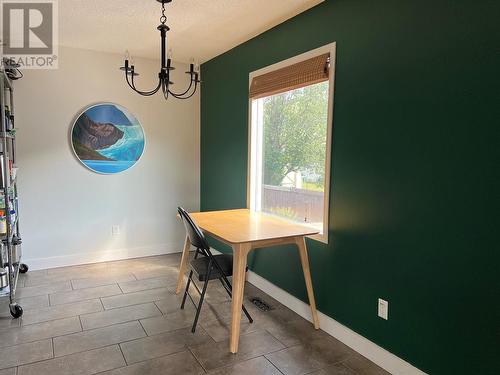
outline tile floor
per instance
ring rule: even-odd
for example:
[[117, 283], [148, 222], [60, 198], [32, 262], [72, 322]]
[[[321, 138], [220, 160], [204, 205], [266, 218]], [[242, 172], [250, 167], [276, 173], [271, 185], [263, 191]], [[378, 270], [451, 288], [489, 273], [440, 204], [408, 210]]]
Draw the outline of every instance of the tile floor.
[[193, 306], [187, 303], [184, 311], [180, 310], [180, 297], [174, 293], [180, 255], [170, 255], [28, 272], [19, 279], [18, 299], [24, 310], [22, 319], [14, 320], [10, 318], [6, 301], [0, 302], [0, 375], [48, 375], [73, 374], [140, 375], [157, 374], [280, 375], [314, 374], [319, 375], [379, 375], [387, 373], [337, 340], [321, 331], [315, 331], [311, 324], [249, 283], [246, 287], [246, 297], [259, 296], [274, 307], [272, 311], [262, 312], [246, 300], [246, 305], [255, 321], [251, 325], [242, 316], [242, 322], [239, 353], [235, 355], [228, 352], [228, 344], [230, 317], [230, 301], [218, 281], [210, 282], [196, 334], [189, 332], [195, 314]]

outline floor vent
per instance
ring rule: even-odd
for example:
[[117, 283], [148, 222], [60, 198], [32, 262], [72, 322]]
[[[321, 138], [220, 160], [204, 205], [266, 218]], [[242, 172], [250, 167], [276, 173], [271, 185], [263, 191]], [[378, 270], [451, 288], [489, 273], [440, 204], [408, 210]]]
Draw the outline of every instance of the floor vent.
[[267, 311], [273, 310], [273, 307], [258, 297], [254, 297], [250, 298], [250, 300], [253, 304], [261, 310], [266, 312]]

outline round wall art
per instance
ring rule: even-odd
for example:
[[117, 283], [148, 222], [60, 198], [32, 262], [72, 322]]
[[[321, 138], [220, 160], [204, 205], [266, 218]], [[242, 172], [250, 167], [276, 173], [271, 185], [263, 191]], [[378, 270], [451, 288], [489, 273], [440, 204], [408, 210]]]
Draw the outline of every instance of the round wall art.
[[73, 125], [71, 139], [74, 152], [80, 161], [88, 168], [98, 173], [107, 174], [119, 173], [128, 169], [137, 163], [144, 151], [145, 145], [145, 138], [143, 128], [133, 114], [123, 107], [112, 103], [102, 103], [90, 107], [80, 114]]

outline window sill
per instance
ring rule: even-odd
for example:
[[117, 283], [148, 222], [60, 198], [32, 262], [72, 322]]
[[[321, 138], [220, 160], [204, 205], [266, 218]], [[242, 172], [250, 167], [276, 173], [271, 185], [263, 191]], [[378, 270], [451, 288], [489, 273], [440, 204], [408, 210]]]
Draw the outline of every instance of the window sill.
[[307, 238], [320, 242], [325, 243], [323, 244], [328, 244], [328, 235], [325, 235], [324, 233], [320, 233], [315, 235], [309, 236]]

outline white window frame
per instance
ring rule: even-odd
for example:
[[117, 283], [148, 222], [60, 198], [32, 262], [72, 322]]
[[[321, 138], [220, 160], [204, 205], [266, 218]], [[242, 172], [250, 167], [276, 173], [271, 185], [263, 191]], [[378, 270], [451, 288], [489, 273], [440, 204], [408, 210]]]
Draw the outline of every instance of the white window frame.
[[[309, 59], [325, 53], [330, 53], [329, 88], [326, 146], [325, 169], [324, 207], [323, 218], [323, 232], [309, 237], [327, 244], [329, 240], [329, 215], [331, 175], [331, 159], [332, 139], [333, 117], [334, 95], [335, 62], [336, 58], [336, 41], [329, 44], [288, 59], [249, 73], [249, 90], [253, 78]], [[262, 181], [254, 181], [252, 176], [256, 176], [262, 177], [262, 173], [257, 173], [257, 168], [262, 168], [261, 152], [257, 152], [253, 150], [253, 145], [262, 145], [262, 131], [258, 132], [253, 126], [253, 118], [259, 114], [253, 112], [262, 111], [262, 108], [258, 107], [254, 108], [251, 97], [249, 98], [248, 131], [248, 155], [247, 178], [247, 208], [254, 210], [261, 205], [260, 202], [252, 202], [252, 193]], [[260, 125], [259, 129], [262, 130]], [[260, 138], [259, 142], [256, 141]]]

